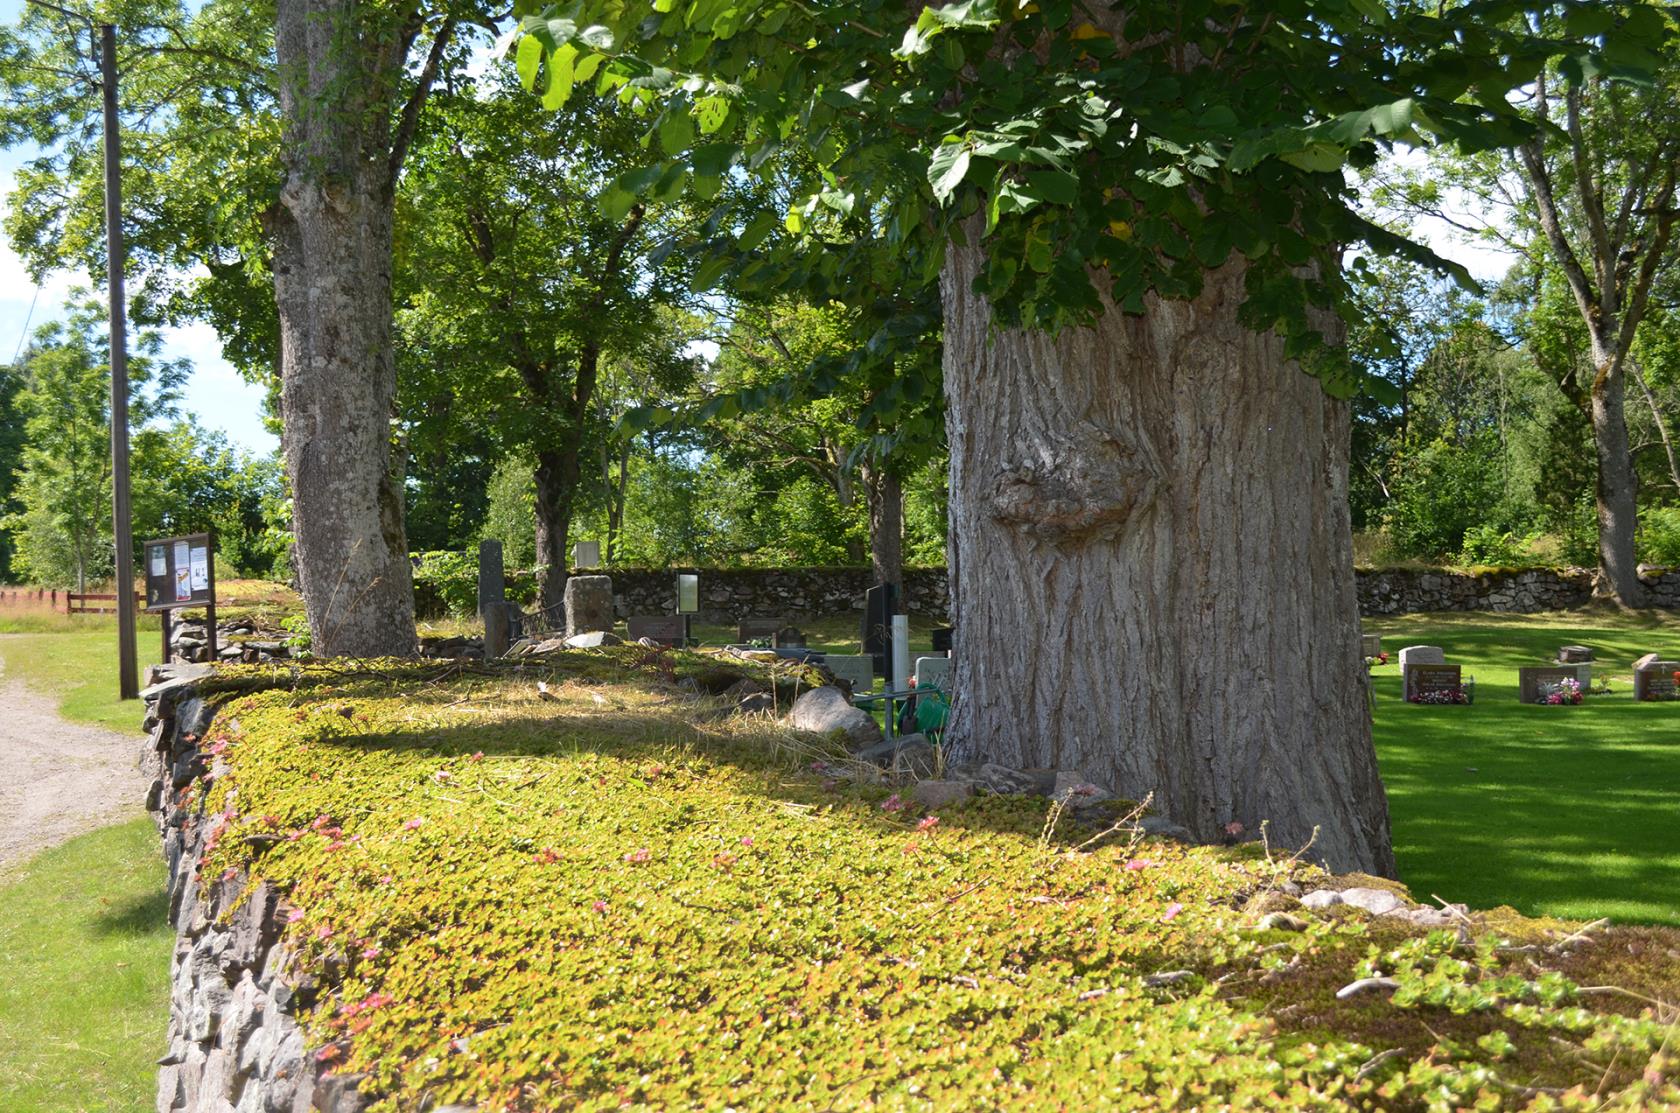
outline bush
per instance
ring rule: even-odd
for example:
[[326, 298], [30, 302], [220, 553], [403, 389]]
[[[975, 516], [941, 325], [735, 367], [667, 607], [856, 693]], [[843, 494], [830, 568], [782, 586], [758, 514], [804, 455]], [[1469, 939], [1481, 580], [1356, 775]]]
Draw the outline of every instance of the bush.
[[1655, 507], [1646, 510], [1641, 514], [1639, 526], [1638, 549], [1641, 560], [1647, 563], [1667, 567], [1680, 566], [1680, 507]]
[[1460, 563], [1467, 566], [1508, 567], [1520, 567], [1534, 563], [1534, 548], [1539, 539], [1538, 535], [1530, 534], [1520, 537], [1511, 532], [1502, 532], [1490, 525], [1483, 524], [1470, 527], [1465, 532], [1459, 558]]
[[1462, 550], [1467, 531], [1497, 518], [1504, 494], [1496, 447], [1488, 445], [1484, 435], [1465, 447], [1441, 439], [1405, 454], [1397, 461], [1397, 473], [1391, 488], [1393, 497], [1384, 523], [1398, 555], [1431, 559], [1449, 558]]
[[[478, 561], [476, 552], [437, 551], [412, 554], [416, 612], [418, 617], [440, 617], [471, 618], [477, 614], [478, 584]], [[536, 571], [508, 570], [505, 574], [505, 593], [508, 600], [527, 606], [535, 599], [537, 587]]]

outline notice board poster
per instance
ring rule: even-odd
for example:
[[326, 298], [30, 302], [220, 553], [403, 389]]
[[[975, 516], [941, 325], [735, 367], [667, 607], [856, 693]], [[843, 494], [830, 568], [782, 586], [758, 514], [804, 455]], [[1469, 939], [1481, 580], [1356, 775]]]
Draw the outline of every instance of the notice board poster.
[[207, 607], [214, 599], [213, 540], [209, 533], [189, 536], [146, 541], [143, 564], [146, 575], [145, 610], [152, 611]]

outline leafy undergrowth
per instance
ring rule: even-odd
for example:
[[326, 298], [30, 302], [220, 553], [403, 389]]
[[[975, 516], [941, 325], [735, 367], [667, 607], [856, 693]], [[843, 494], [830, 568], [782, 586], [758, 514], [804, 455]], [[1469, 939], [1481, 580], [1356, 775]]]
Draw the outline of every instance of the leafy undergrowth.
[[[220, 828], [204, 872], [269, 880], [289, 892], [287, 937], [321, 981], [304, 1017], [322, 1062], [369, 1078], [383, 1111], [472, 1102], [487, 1110], [631, 1107], [1382, 1107], [1643, 1107], [1680, 1102], [1672, 1060], [1680, 937], [1660, 929], [1609, 931], [1493, 913], [1465, 929], [1425, 933], [1349, 910], [1271, 918], [1290, 879], [1315, 885], [1315, 870], [1250, 847], [1194, 849], [1061, 825], [1047, 832], [1043, 799], [990, 796], [926, 816], [901, 805], [909, 793], [847, 777], [843, 759], [792, 741], [767, 719], [714, 719], [681, 681], [716, 687], [728, 673], [706, 656], [627, 650], [565, 653], [512, 670], [303, 671], [277, 690], [251, 691], [273, 673], [248, 670], [221, 681], [232, 697], [206, 743], [221, 759], [204, 804]], [[1337, 999], [1341, 986], [1380, 971], [1400, 988]]]

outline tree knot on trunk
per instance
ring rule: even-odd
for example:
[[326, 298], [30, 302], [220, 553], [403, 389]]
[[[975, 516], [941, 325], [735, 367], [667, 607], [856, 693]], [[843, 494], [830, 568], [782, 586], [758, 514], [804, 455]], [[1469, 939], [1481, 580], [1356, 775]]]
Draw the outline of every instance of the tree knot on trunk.
[[1058, 544], [1085, 544], [1116, 539], [1155, 500], [1163, 480], [1161, 465], [1151, 446], [1139, 437], [1106, 430], [1082, 421], [1066, 434], [1028, 446], [1025, 456], [1005, 461], [994, 476], [988, 498], [994, 519], [1027, 535]]

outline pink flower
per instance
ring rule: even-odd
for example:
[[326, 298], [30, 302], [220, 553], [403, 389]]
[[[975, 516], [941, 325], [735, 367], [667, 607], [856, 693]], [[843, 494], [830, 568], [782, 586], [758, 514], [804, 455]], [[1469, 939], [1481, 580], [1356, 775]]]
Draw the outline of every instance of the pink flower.
[[233, 880], [238, 874], [238, 870], [232, 866], [225, 870], [221, 876], [221, 880], [225, 882]]
[[1142, 859], [1130, 859], [1123, 866], [1124, 870], [1136, 872], [1155, 866], [1157, 863], [1152, 860]]
[[470, 755], [469, 760], [473, 762], [480, 762], [484, 760], [484, 753], [480, 751]]
[[453, 778], [452, 774], [447, 770], [440, 769], [433, 774], [434, 781], [440, 784], [449, 783]]
[[419, 828], [423, 825], [424, 821], [423, 817], [416, 817], [403, 825], [405, 830], [415, 830]]
[[543, 865], [551, 864], [559, 860], [560, 855], [551, 847], [546, 847], [535, 855], [532, 860], [534, 864]]
[[920, 832], [925, 832], [930, 831], [939, 825], [940, 821], [939, 817], [930, 815], [921, 820], [917, 825], [916, 830]]
[[624, 861], [628, 863], [644, 863], [650, 860], [652, 854], [648, 849], [644, 847], [628, 853], [624, 857]]
[[334, 933], [330, 925], [322, 924], [315, 929], [314, 938], [318, 940], [324, 941], [330, 938]]
[[1176, 918], [1183, 910], [1183, 905], [1175, 901], [1169, 905], [1164, 911], [1161, 917], [1161, 922], [1169, 922]]
[[370, 944], [362, 950], [361, 954], [362, 958], [370, 960], [376, 958], [382, 953], [380, 948], [376, 945]]
[[744, 836], [741, 840], [741, 845], [744, 847], [752, 847], [754, 844], [754, 839], [750, 836]]
[[1224, 829], [1227, 835], [1234, 837], [1239, 837], [1244, 833], [1245, 829], [1244, 825], [1239, 821], [1233, 820], [1225, 825]]
[[897, 793], [893, 793], [881, 806], [882, 810], [891, 813], [895, 813], [905, 810], [907, 806]]
[[592, 907], [595, 912], [603, 915], [607, 914], [609, 910], [609, 906], [607, 902], [603, 900], [596, 900]]
[[300, 909], [294, 908], [288, 912], [286, 920], [288, 924], [301, 921], [304, 917], [304, 913]]

